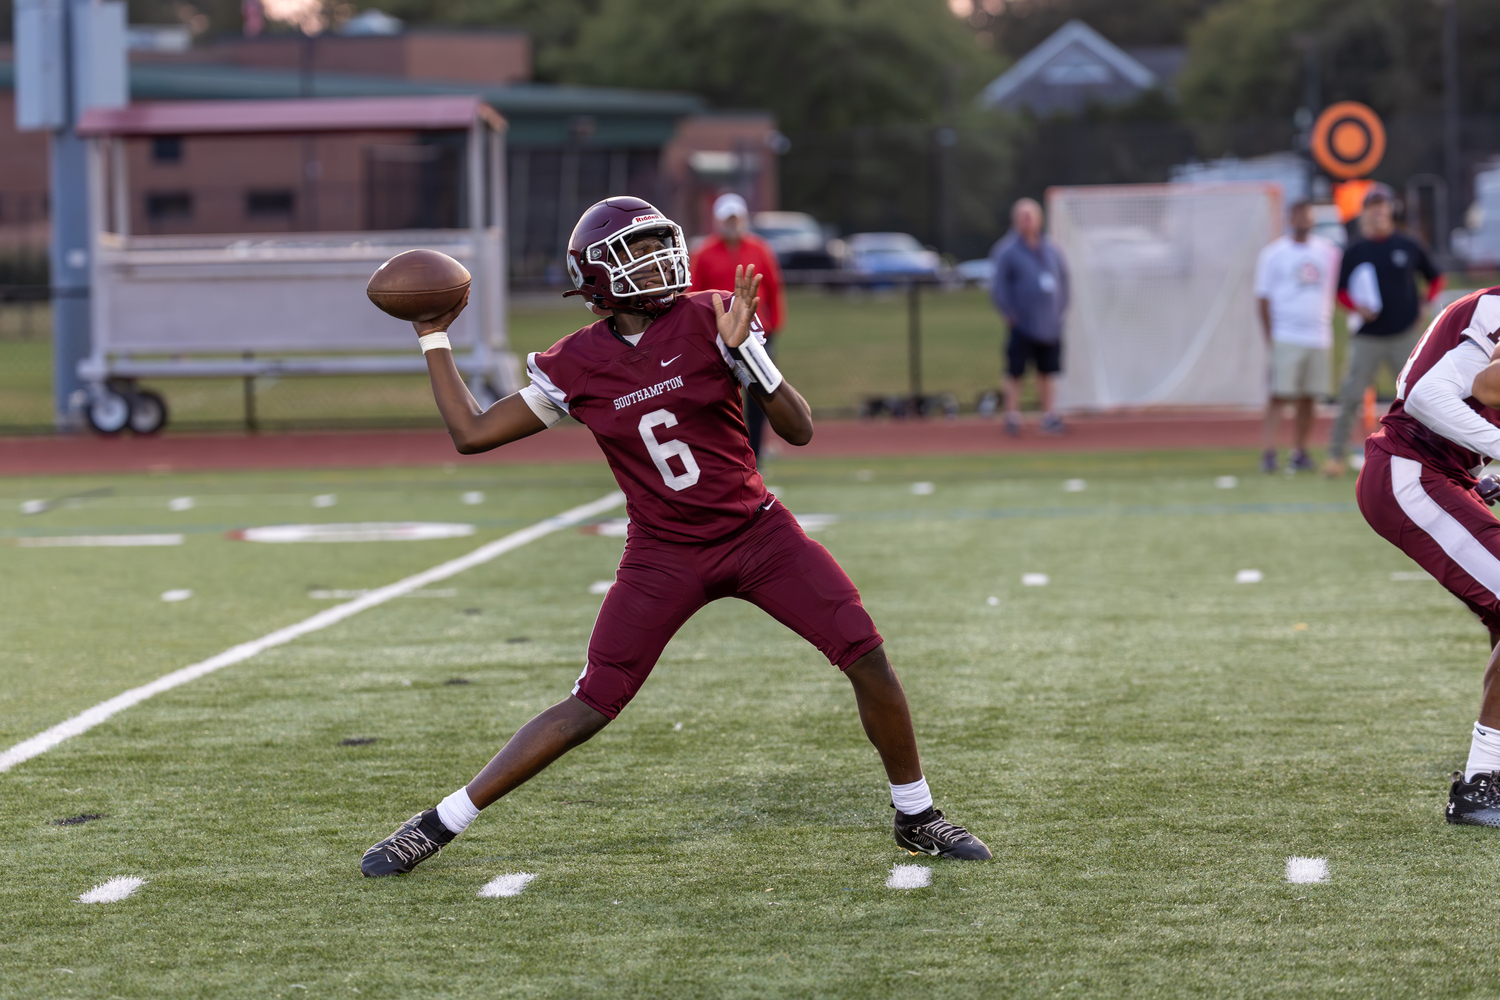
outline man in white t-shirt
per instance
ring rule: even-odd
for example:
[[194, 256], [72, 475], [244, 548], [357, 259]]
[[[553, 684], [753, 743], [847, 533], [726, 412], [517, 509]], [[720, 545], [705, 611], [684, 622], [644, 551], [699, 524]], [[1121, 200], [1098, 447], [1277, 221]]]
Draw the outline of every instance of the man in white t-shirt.
[[1276, 439], [1285, 403], [1295, 403], [1295, 444], [1288, 467], [1291, 472], [1309, 470], [1315, 466], [1306, 450], [1317, 396], [1329, 393], [1333, 313], [1341, 259], [1340, 247], [1327, 238], [1312, 234], [1313, 218], [1310, 202], [1300, 201], [1291, 206], [1291, 232], [1268, 244], [1258, 257], [1254, 286], [1261, 322], [1271, 350], [1269, 402], [1264, 423], [1263, 471], [1269, 473], [1278, 469]]

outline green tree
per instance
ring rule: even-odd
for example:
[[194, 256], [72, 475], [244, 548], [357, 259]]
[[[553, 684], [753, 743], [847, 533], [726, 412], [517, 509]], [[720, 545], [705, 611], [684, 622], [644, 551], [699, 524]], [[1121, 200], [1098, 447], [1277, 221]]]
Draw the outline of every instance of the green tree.
[[1114, 43], [1123, 46], [1181, 45], [1185, 43], [1187, 29], [1207, 11], [1224, 0], [1055, 0], [959, 0], [956, 9], [969, 11], [964, 20], [999, 52], [1012, 59], [1020, 58], [1071, 19], [1082, 20]]
[[[1315, 58], [1323, 103], [1349, 99], [1365, 102], [1384, 116], [1430, 114], [1440, 106], [1442, 94], [1441, 8], [1430, 0], [1230, 0], [1213, 10], [1190, 33], [1190, 58], [1178, 82], [1185, 115], [1193, 120], [1222, 122], [1263, 118], [1288, 118], [1303, 101], [1304, 50]], [[1461, 104], [1465, 113], [1500, 112], [1500, 5], [1492, 0], [1457, 0], [1460, 29]]]

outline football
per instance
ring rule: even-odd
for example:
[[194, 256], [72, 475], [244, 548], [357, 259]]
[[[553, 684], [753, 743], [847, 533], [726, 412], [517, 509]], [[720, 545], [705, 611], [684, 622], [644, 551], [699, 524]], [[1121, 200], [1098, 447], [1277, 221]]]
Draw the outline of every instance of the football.
[[461, 263], [446, 254], [428, 249], [414, 249], [393, 256], [376, 270], [367, 284], [367, 295], [379, 309], [399, 319], [410, 321], [427, 321], [442, 315], [459, 304], [470, 286], [471, 274]]

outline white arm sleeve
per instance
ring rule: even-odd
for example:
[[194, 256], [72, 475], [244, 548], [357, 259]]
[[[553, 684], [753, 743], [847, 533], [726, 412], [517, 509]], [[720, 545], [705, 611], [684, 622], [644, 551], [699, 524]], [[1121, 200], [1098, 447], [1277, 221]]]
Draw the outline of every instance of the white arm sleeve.
[[1477, 344], [1467, 338], [1437, 361], [1407, 393], [1404, 402], [1405, 410], [1436, 433], [1461, 446], [1490, 458], [1500, 456], [1500, 430], [1478, 414], [1464, 401], [1472, 395], [1474, 379], [1489, 363], [1489, 355]]
[[537, 353], [530, 353], [527, 359], [527, 366], [530, 383], [520, 391], [520, 395], [540, 420], [549, 428], [562, 419], [569, 412], [566, 398], [562, 392], [536, 364]]
[[[743, 370], [743, 363], [734, 357], [721, 337], [716, 337], [716, 344], [724, 360], [744, 383], [748, 384], [749, 372]], [[752, 318], [750, 326], [750, 335], [764, 345], [767, 338], [764, 330], [757, 315]], [[725, 305], [726, 312], [733, 307], [733, 296]]]

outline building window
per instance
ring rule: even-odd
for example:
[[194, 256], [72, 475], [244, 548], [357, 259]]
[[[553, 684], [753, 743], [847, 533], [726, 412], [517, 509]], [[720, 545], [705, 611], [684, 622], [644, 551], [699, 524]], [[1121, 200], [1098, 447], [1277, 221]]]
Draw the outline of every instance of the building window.
[[295, 204], [295, 196], [293, 191], [288, 189], [271, 189], [269, 190], [249, 190], [246, 195], [246, 215], [251, 218], [287, 218], [293, 215]]
[[193, 216], [193, 199], [190, 192], [151, 192], [146, 194], [146, 214], [149, 219], [158, 221], [188, 219]]
[[155, 136], [152, 140], [152, 160], [156, 163], [180, 163], [183, 156], [183, 141], [181, 136]]

